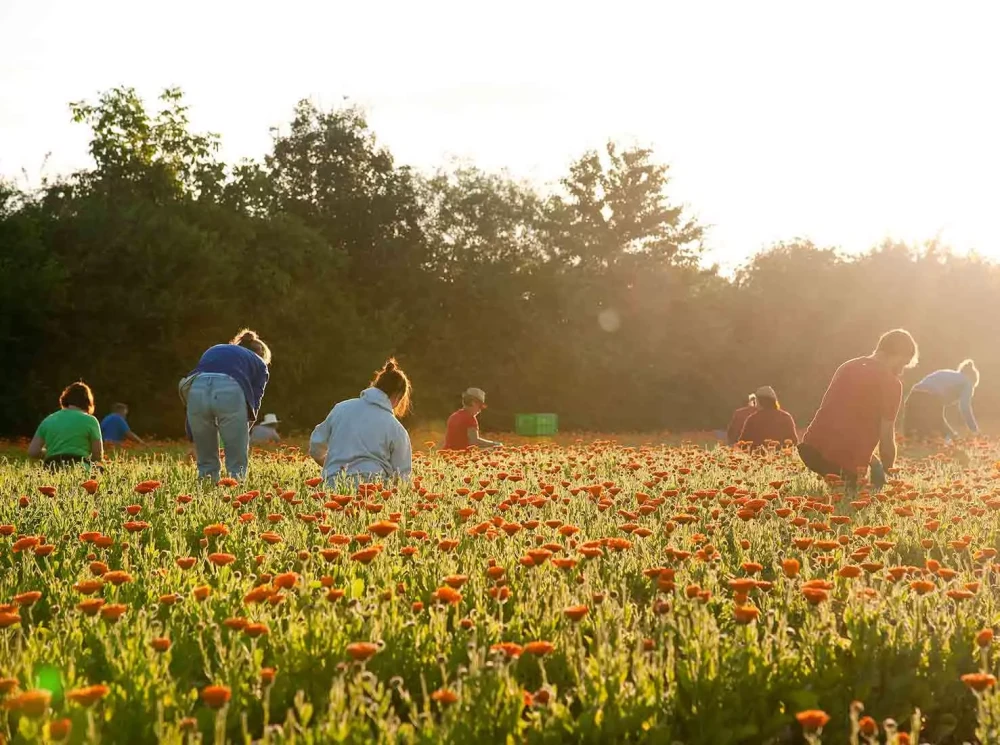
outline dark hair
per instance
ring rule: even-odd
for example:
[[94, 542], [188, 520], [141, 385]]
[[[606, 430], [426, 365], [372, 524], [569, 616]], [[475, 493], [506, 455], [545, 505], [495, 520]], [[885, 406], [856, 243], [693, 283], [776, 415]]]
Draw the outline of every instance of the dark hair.
[[766, 396], [757, 396], [757, 407], [763, 409], [768, 409], [775, 410], [780, 408], [777, 400]]
[[229, 343], [249, 349], [259, 356], [268, 366], [271, 361], [271, 351], [265, 342], [259, 337], [255, 331], [245, 328], [236, 333], [238, 334]]
[[919, 357], [919, 351], [916, 343], [911, 334], [903, 329], [897, 329], [886, 332], [882, 335], [875, 350], [876, 354], [887, 355], [909, 360], [904, 367], [911, 368], [917, 364]]
[[409, 378], [398, 366], [398, 364], [394, 358], [390, 358], [380, 370], [375, 373], [371, 386], [380, 390], [391, 398], [399, 396], [399, 400], [394, 409], [394, 413], [400, 417], [409, 412], [411, 405], [411, 396], [412, 388]]
[[93, 414], [94, 410], [94, 400], [92, 392], [89, 386], [82, 381], [78, 381], [71, 384], [64, 389], [59, 398], [60, 407], [64, 409], [72, 406], [80, 409], [89, 414]]
[[111, 408], [113, 412], [118, 414], [123, 415], [129, 410], [127, 404], [119, 402], [115, 402]]

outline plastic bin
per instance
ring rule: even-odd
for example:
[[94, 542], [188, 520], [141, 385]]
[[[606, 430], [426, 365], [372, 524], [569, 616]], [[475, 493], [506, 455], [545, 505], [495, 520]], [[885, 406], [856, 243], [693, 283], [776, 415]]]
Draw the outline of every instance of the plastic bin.
[[558, 416], [554, 414], [517, 414], [515, 420], [515, 430], [516, 434], [524, 436], [549, 436], [557, 434], [558, 430]]

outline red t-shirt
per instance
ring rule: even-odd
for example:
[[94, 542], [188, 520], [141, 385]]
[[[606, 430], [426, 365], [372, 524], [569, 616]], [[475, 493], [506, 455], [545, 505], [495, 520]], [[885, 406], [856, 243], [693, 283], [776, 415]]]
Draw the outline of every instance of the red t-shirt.
[[760, 407], [746, 421], [738, 441], [752, 443], [752, 449], [764, 446], [766, 441], [777, 441], [783, 445], [786, 440], [797, 442], [797, 433], [795, 423], [790, 414], [779, 409]]
[[468, 438], [468, 430], [473, 429], [477, 431], [479, 426], [477, 419], [469, 410], [462, 408], [451, 415], [447, 422], [444, 450], [463, 450], [469, 448], [471, 444]]
[[744, 426], [748, 418], [757, 412], [757, 408], [749, 405], [736, 410], [733, 415], [727, 431], [727, 440], [728, 444], [733, 445], [738, 442]]
[[845, 362], [836, 372], [825, 394], [820, 407], [803, 436], [802, 442], [814, 448], [828, 461], [847, 471], [854, 471], [868, 466], [880, 436], [880, 425], [883, 420], [896, 420], [902, 397], [902, 382], [881, 363], [870, 357], [862, 357]]

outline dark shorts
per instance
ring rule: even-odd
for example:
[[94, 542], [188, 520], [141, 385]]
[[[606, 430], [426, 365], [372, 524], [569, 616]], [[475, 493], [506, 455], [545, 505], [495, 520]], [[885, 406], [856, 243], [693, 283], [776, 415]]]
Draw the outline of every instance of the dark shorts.
[[[801, 442], [798, 446], [799, 455], [804, 465], [811, 471], [822, 477], [833, 475], [841, 478], [850, 486], [858, 483], [858, 473], [849, 472], [828, 460], [815, 447]], [[873, 457], [870, 464], [872, 485], [877, 489], [881, 488], [885, 483], [886, 475], [878, 458]]]

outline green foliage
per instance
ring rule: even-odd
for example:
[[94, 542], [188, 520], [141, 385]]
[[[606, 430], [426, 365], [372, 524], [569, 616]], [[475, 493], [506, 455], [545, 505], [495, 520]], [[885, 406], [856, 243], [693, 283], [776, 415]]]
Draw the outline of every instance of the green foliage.
[[[153, 111], [129, 87], [71, 106], [74, 119], [90, 128], [93, 167], [30, 192], [0, 183], [0, 273], [0, 318], [1, 434], [27, 434], [55, 404], [56, 392], [73, 379], [84, 378], [95, 387], [100, 414], [116, 399], [132, 403], [133, 426], [142, 433], [178, 436], [184, 428], [175, 382], [193, 367], [201, 351], [249, 325], [271, 343], [276, 357], [264, 409], [279, 412], [288, 429], [309, 430], [340, 399], [355, 395], [386, 356], [396, 354], [416, 382], [415, 419], [440, 422], [456, 406], [458, 393], [473, 384], [490, 391], [485, 428], [509, 430], [518, 411], [553, 411], [565, 429], [616, 430], [708, 429], [721, 427], [751, 389], [771, 383], [800, 424], [806, 424], [836, 364], [869, 351], [881, 331], [903, 325], [916, 334], [927, 366], [951, 366], [971, 355], [985, 372], [1000, 362], [985, 324], [1000, 296], [1000, 269], [975, 257], [954, 257], [932, 244], [919, 251], [891, 243], [851, 260], [806, 242], [781, 244], [757, 256], [731, 280], [701, 264], [702, 227], [668, 198], [669, 170], [646, 148], [609, 145], [575, 160], [552, 193], [462, 164], [422, 177], [395, 162], [356, 108], [321, 109], [303, 100], [288, 126], [275, 130], [271, 149], [261, 162], [244, 161], [230, 167], [217, 159], [218, 136], [193, 132], [180, 91], [166, 90]], [[981, 412], [1000, 407], [1000, 385], [986, 374], [976, 398]]]

